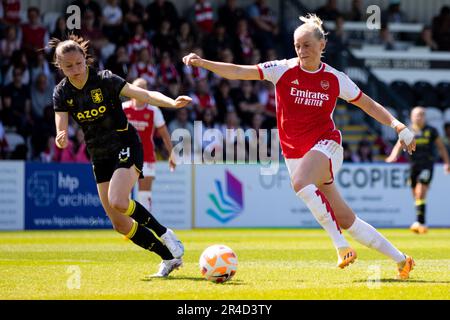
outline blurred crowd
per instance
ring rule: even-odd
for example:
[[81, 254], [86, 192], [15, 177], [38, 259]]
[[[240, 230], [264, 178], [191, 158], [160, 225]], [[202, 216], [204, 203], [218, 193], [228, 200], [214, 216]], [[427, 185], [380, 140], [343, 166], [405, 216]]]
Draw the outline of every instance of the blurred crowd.
[[[185, 128], [193, 135], [195, 120], [201, 120], [203, 129], [216, 128], [226, 135], [226, 129], [270, 129], [276, 127], [275, 110], [275, 94], [273, 86], [268, 82], [228, 81], [202, 69], [182, 65], [181, 58], [190, 52], [194, 52], [207, 59], [240, 64], [255, 64], [283, 57], [280, 51], [281, 36], [278, 19], [265, 0], [256, 0], [245, 7], [235, 0], [224, 0], [215, 8], [210, 0], [197, 0], [187, 12], [180, 13], [172, 1], [164, 0], [155, 0], [144, 6], [139, 0], [107, 0], [105, 5], [101, 6], [94, 0], [77, 0], [72, 3], [81, 8], [81, 29], [72, 31], [90, 40], [90, 54], [95, 60], [95, 68], [108, 69], [130, 82], [139, 77], [146, 79], [150, 90], [159, 91], [173, 98], [183, 94], [193, 97], [193, 104], [187, 108], [178, 110], [161, 108], [170, 132], [178, 128]], [[65, 150], [56, 149], [54, 141], [55, 131], [52, 95], [54, 86], [62, 79], [62, 75], [52, 64], [53, 53], [44, 47], [52, 36], [63, 40], [71, 30], [67, 29], [65, 16], [61, 14], [52, 28], [46, 28], [42, 21], [44, 14], [38, 7], [22, 8], [20, 0], [0, 0], [0, 159], [22, 159], [46, 162], [89, 162], [89, 156], [86, 152], [82, 131], [71, 121], [69, 134], [72, 144]], [[336, 28], [330, 34], [325, 60], [333, 65], [340, 47], [347, 44], [348, 39], [342, 31], [343, 21], [362, 21], [366, 16], [359, 0], [352, 1], [352, 10], [343, 14], [336, 9], [336, 1], [329, 0], [325, 6], [317, 8], [316, 12], [323, 20], [336, 20]], [[436, 50], [449, 50], [450, 12], [449, 7], [443, 7], [440, 13], [422, 33], [420, 43]], [[397, 1], [391, 1], [383, 16], [386, 22], [408, 22]], [[361, 145], [361, 152], [347, 157], [353, 161], [371, 161], [371, 155], [365, 149], [365, 145]], [[387, 30], [381, 29], [379, 41], [389, 46], [395, 46], [395, 41]], [[27, 11], [27, 21], [21, 21], [20, 11]], [[157, 151], [163, 142], [156, 136]], [[270, 146], [270, 135], [266, 142]]]

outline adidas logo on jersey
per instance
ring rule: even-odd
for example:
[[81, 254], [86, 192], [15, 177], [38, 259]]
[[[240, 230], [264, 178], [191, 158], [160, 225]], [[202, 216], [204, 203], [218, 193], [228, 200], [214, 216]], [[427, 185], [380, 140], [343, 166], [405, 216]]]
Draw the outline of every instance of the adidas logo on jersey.
[[299, 85], [299, 83], [298, 79], [295, 79], [295, 80], [290, 83], [292, 84]]

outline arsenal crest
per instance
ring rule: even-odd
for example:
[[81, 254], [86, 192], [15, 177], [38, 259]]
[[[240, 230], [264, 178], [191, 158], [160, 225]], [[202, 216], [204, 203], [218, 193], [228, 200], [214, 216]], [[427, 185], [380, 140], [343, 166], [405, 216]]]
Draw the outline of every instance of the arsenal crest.
[[149, 114], [144, 114], [144, 119], [147, 120], [151, 117], [150, 116]]
[[99, 103], [103, 101], [103, 96], [101, 90], [102, 89], [93, 89], [95, 90], [91, 90], [91, 96], [94, 103]]
[[329, 88], [329, 82], [326, 80], [322, 80], [320, 84], [321, 84], [321, 86], [324, 90], [328, 90]]

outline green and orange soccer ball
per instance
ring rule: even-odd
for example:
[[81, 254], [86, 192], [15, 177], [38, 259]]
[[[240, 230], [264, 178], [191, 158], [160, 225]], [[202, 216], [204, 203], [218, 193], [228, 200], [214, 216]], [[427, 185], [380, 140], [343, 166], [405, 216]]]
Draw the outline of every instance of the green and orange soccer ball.
[[199, 263], [201, 272], [205, 279], [217, 283], [222, 283], [227, 281], [231, 279], [235, 274], [237, 270], [238, 261], [237, 256], [233, 250], [227, 246], [221, 244], [217, 244], [207, 247], [203, 252], [200, 257]]

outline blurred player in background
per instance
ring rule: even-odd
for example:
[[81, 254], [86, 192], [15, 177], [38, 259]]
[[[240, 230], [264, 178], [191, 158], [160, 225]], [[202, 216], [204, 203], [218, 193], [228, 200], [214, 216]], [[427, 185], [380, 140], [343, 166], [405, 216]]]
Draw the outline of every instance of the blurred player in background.
[[[423, 234], [427, 232], [426, 219], [426, 198], [429, 187], [433, 177], [433, 171], [435, 159], [434, 150], [434, 145], [436, 146], [440, 156], [444, 163], [444, 170], [446, 174], [450, 173], [450, 160], [445, 146], [436, 129], [426, 123], [425, 109], [419, 106], [412, 109], [410, 117], [411, 121], [411, 129], [415, 136], [417, 146], [415, 151], [410, 157], [410, 176], [409, 181], [415, 201], [416, 214], [417, 220], [409, 227], [412, 231], [419, 234]], [[397, 161], [400, 155], [402, 147], [400, 142], [397, 142], [388, 158], [386, 158], [385, 162], [393, 162]]]
[[[54, 89], [53, 97], [57, 135], [55, 141], [58, 148], [66, 148], [68, 144], [68, 129], [69, 113], [83, 130], [88, 151], [90, 155], [99, 196], [102, 204], [116, 231], [122, 234], [144, 249], [155, 252], [163, 259], [158, 272], [153, 276], [164, 277], [182, 265], [183, 245], [171, 230], [161, 225], [140, 203], [129, 198], [132, 189], [138, 179], [142, 177], [143, 155], [142, 144], [135, 128], [129, 123], [121, 105], [120, 95], [163, 107], [182, 108], [192, 101], [190, 97], [180, 96], [174, 100], [158, 92], [144, 90], [127, 82], [123, 79], [107, 70], [97, 71], [88, 66], [93, 61], [88, 55], [88, 41], [71, 34], [68, 40], [63, 41], [53, 38], [48, 46], [55, 50], [53, 63], [62, 71], [65, 77]], [[157, 238], [151, 230], [161, 239]]]
[[322, 22], [315, 14], [300, 18], [304, 23], [294, 31], [294, 46], [298, 57], [287, 60], [272, 61], [255, 65], [239, 65], [205, 60], [193, 53], [183, 57], [184, 64], [205, 68], [227, 79], [254, 80], [268, 80], [276, 86], [277, 120], [281, 146], [293, 187], [298, 197], [303, 200], [321, 226], [327, 231], [333, 242], [338, 254], [338, 267], [343, 268], [356, 260], [356, 253], [349, 245], [341, 231], [341, 227], [345, 229], [359, 242], [368, 247], [376, 250], [397, 262], [398, 275], [399, 279], [407, 279], [414, 265], [414, 261], [396, 248], [374, 228], [356, 216], [341, 197], [334, 183], [334, 177], [342, 165], [343, 153], [341, 133], [336, 128], [332, 118], [332, 114], [338, 97], [354, 104], [384, 125], [389, 125], [396, 130], [404, 148], [410, 153], [415, 149], [414, 136], [405, 125], [396, 120], [386, 109], [366, 95], [343, 73], [322, 62], [321, 57], [326, 45], [325, 33], [322, 26]]
[[[172, 172], [175, 168], [176, 164], [172, 157], [172, 150], [173, 146], [170, 137], [163, 115], [160, 109], [145, 102], [142, 102], [135, 99], [132, 99], [123, 103], [122, 106], [129, 122], [135, 127], [139, 134], [143, 145], [144, 155], [143, 174], [144, 178], [139, 180], [138, 185], [138, 201], [151, 213], [152, 184], [155, 177], [155, 167], [156, 161], [155, 148], [153, 138], [155, 129], [163, 141], [169, 155], [169, 167]], [[146, 79], [139, 78], [132, 82], [135, 85], [143, 89], [148, 90], [148, 85]]]

